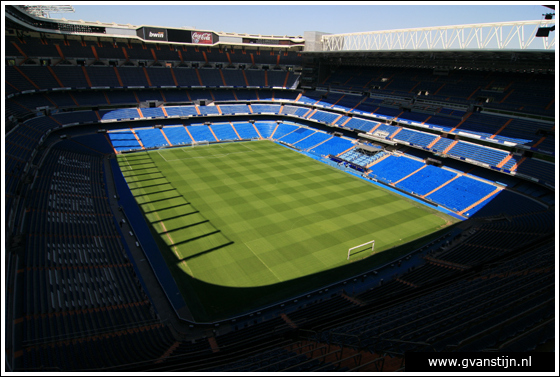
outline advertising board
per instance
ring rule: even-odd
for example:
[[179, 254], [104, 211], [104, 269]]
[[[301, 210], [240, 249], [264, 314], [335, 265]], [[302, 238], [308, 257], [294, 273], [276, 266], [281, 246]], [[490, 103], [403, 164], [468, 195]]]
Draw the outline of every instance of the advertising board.
[[209, 32], [205, 32], [193, 31], [191, 33], [192, 43], [199, 44], [213, 44], [214, 42], [213, 33]]
[[151, 28], [145, 27], [143, 28], [144, 32], [144, 38], [145, 40], [158, 41], [167, 41], [167, 31], [166, 29], [156, 28]]

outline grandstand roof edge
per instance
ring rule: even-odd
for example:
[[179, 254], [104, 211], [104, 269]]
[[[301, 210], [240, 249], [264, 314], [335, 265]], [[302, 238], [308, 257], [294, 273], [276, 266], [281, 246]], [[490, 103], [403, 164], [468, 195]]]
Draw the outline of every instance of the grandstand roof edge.
[[[52, 18], [42, 18], [48, 22], [62, 23], [88, 26], [105, 27], [115, 29], [132, 30], [136, 31], [143, 28], [155, 28], [187, 31], [206, 32], [213, 33], [219, 36], [228, 37], [267, 39], [290, 40], [294, 42], [304, 42], [303, 36], [290, 36], [286, 35], [282, 36], [240, 33], [234, 32], [227, 32], [204, 29], [180, 27], [173, 27], [157, 25], [148, 25], [144, 24], [138, 25], [112, 23], [96, 21], [70, 20], [63, 18], [58, 19]], [[45, 29], [29, 24], [25, 24], [26, 27], [37, 32], [45, 32], [53, 34], [80, 35], [84, 33], [62, 31], [51, 29]], [[113, 34], [87, 33], [88, 36], [119, 37], [124, 37], [129, 38], [133, 36], [127, 34], [125, 35]], [[23, 22], [6, 12], [4, 16], [16, 23], [21, 23]], [[38, 18], [31, 15], [28, 16]]]
[[321, 38], [328, 38], [346, 36], [366, 35], [373, 34], [381, 34], [401, 32], [422, 31], [439, 30], [482, 27], [500, 26], [531, 25], [542, 25], [555, 24], [555, 20], [528, 20], [526, 21], [515, 21], [497, 22], [473, 24], [452, 25], [414, 28], [400, 29], [392, 29], [376, 31], [371, 31], [350, 33], [330, 34], [326, 34]]
[[343, 50], [335, 51], [337, 50], [325, 51], [301, 51], [305, 54], [342, 54], [349, 53], [347, 54], [362, 53], [375, 54], [388, 53], [392, 52], [399, 53], [427, 53], [425, 52], [435, 53], [439, 52], [444, 53], [469, 52], [484, 53], [542, 53], [554, 54], [555, 50], [539, 49], [477, 49], [470, 48], [466, 49], [431, 49], [404, 49], [382, 50]]

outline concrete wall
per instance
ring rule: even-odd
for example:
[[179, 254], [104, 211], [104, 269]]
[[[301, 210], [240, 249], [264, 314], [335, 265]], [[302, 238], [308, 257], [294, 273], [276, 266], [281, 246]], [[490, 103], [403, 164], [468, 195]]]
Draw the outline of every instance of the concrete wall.
[[330, 33], [314, 31], [305, 31], [304, 34], [305, 44], [304, 51], [321, 51], [323, 50], [321, 40], [322, 35], [332, 34]]

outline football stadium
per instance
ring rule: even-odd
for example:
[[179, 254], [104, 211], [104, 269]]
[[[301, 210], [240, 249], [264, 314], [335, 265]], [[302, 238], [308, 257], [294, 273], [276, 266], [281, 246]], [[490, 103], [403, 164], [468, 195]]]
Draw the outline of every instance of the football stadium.
[[72, 12], [72, 6], [5, 5], [4, 182], [5, 356], [6, 372], [407, 372], [407, 356], [414, 352], [551, 352], [555, 341], [555, 149], [555, 67], [554, 6], [541, 7], [542, 20], [336, 34], [312, 31], [296, 36], [257, 35], [161, 25], [136, 25], [50, 18], [49, 12]]

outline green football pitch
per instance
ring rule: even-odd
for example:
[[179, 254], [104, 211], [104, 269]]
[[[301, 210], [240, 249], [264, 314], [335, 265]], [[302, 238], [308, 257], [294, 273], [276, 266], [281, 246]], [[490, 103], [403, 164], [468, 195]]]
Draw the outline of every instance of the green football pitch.
[[[318, 288], [386, 262], [409, 250], [419, 239], [437, 231], [454, 222], [453, 218], [270, 141], [253, 141], [157, 150], [119, 155], [118, 160], [124, 176], [146, 219], [175, 280], [195, 320], [207, 321], [225, 318]], [[347, 249], [375, 239], [375, 248], [372, 254], [371, 246], [354, 250], [348, 262]]]

